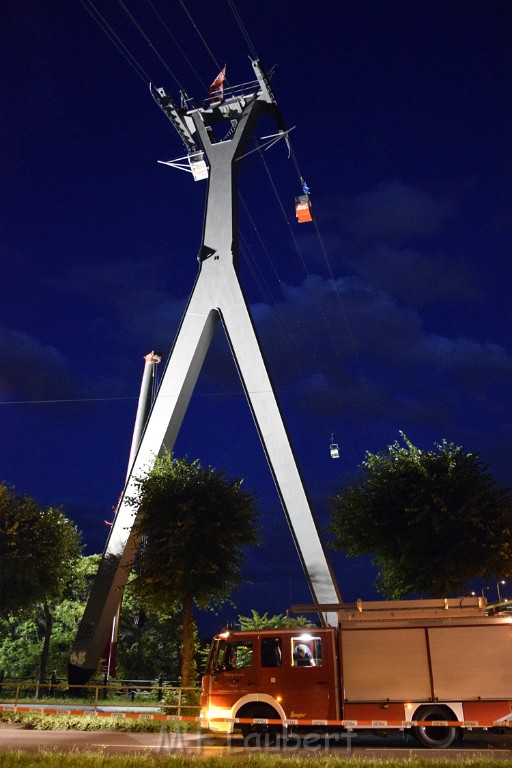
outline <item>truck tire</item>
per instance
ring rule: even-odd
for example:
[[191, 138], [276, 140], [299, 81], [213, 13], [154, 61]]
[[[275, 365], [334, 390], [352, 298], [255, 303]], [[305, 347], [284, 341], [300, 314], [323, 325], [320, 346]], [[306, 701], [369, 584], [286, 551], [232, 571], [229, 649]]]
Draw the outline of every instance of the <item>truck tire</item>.
[[[240, 729], [244, 738], [254, 734], [264, 737], [264, 742], [261, 746], [272, 745], [276, 742], [278, 735], [282, 734], [283, 730], [282, 726], [274, 724], [260, 724], [240, 723]], [[237, 713], [237, 717], [244, 718], [254, 718], [279, 719], [279, 715], [271, 706], [264, 704], [253, 704], [241, 708]], [[259, 742], [255, 738], [254, 743], [248, 742], [247, 746], [259, 746]]]
[[[448, 748], [453, 742], [457, 735], [457, 728], [454, 726], [420, 726], [413, 727], [413, 733], [417, 740], [423, 745], [429, 748]], [[414, 716], [414, 720], [419, 721], [444, 721], [454, 719], [453, 713], [444, 708], [435, 706], [419, 708]]]

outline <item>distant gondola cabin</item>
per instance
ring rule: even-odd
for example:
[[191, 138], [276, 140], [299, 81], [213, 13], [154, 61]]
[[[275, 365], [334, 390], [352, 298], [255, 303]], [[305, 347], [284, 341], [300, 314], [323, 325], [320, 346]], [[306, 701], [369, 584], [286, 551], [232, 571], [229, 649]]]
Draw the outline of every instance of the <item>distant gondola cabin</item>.
[[330, 443], [330, 452], [331, 458], [339, 458], [340, 456], [339, 448], [338, 444], [334, 443]]
[[295, 198], [295, 206], [296, 216], [299, 223], [312, 222], [312, 212], [310, 198], [308, 194], [303, 194]]

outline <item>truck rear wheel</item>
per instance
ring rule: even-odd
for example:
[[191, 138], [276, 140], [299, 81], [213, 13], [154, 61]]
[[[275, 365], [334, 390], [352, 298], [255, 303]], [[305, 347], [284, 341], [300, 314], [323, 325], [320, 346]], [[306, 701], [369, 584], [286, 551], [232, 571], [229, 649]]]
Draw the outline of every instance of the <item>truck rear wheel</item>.
[[[413, 727], [414, 735], [420, 743], [429, 748], [448, 748], [456, 738], [457, 730], [455, 726], [446, 726], [442, 725], [426, 726], [420, 725]], [[452, 719], [453, 715], [443, 708], [433, 706], [431, 707], [425, 707], [419, 710], [413, 718], [417, 721], [444, 721]]]

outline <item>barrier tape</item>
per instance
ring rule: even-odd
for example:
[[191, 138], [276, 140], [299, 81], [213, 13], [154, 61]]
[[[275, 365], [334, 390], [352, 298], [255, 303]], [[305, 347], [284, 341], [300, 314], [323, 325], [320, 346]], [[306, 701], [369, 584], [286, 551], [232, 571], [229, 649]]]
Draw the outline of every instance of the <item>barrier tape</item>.
[[[422, 721], [351, 720], [285, 719], [249, 718], [208, 718], [208, 722], [226, 722], [236, 724], [271, 725], [321, 727], [333, 727], [349, 729], [361, 728], [368, 729], [388, 728], [399, 729], [409, 728], [417, 726], [426, 727], [435, 727], [492, 728], [496, 727], [512, 729], [512, 720], [496, 721]], [[199, 716], [192, 716], [170, 715], [154, 713], [108, 712], [94, 710], [74, 709], [60, 709], [48, 707], [42, 708], [30, 706], [8, 705], [0, 705], [0, 711], [6, 711], [26, 713], [37, 713], [47, 715], [60, 715], [106, 717], [117, 719], [140, 719], [162, 721], [176, 721], [197, 723], [205, 720]]]

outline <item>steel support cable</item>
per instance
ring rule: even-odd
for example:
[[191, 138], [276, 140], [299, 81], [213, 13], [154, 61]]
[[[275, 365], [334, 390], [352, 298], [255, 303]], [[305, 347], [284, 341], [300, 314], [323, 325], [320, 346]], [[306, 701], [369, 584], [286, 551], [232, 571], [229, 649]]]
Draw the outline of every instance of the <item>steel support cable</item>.
[[[355, 339], [350, 322], [336, 280], [331, 263], [320, 232], [317, 222], [313, 220], [318, 241], [320, 245], [329, 274], [330, 279], [335, 293], [340, 312], [346, 331], [356, 362], [361, 370], [361, 360], [360, 351]], [[362, 385], [366, 393], [369, 402], [371, 399], [368, 383], [365, 378], [362, 378]], [[384, 431], [380, 419], [377, 419], [382, 439], [384, 439]], [[364, 418], [364, 411], [360, 404], [357, 406], [362, 422]]]
[[241, 19], [240, 15], [237, 9], [233, 0], [226, 0], [240, 29], [241, 32], [247, 44], [251, 54], [255, 59], [259, 59], [254, 46]]
[[[267, 165], [265, 161], [260, 146], [255, 147], [260, 153], [270, 181], [295, 245], [296, 250], [304, 268], [306, 276], [309, 277], [309, 273], [295, 237], [287, 219], [285, 211]], [[239, 13], [232, 0], [227, 0], [229, 6], [244, 38], [254, 58], [258, 59], [257, 52], [243, 23]], [[245, 210], [258, 237], [271, 266], [279, 282], [282, 282], [278, 272], [262, 239], [246, 204], [240, 195], [240, 199]], [[220, 70], [220, 65], [215, 59], [207, 43], [182, 0], [179, 1], [182, 6], [193, 26], [216, 65]], [[299, 355], [302, 356], [300, 349], [295, 340], [293, 333], [287, 328], [291, 343]], [[261, 285], [257, 279], [253, 270], [251, 271], [261, 292]], [[275, 303], [273, 303], [274, 311], [277, 311]], [[295, 158], [295, 165], [298, 171], [298, 166]], [[276, 142], [270, 142], [270, 146]], [[283, 331], [281, 330], [282, 335], [285, 338]], [[276, 323], [279, 328], [279, 322]]]
[[263, 299], [267, 304], [271, 310], [272, 319], [278, 331], [288, 347], [294, 354], [294, 359], [299, 361], [299, 367], [303, 373], [307, 370], [306, 360], [301, 349], [297, 343], [288, 322], [283, 313], [278, 307], [277, 303], [272, 294], [271, 290], [257, 265], [257, 260], [253, 257], [249, 246], [241, 235], [241, 239], [243, 246], [242, 253], [253, 278]]
[[[282, 285], [282, 281], [270, 254], [256, 225], [248, 207], [241, 195], [239, 195], [240, 201], [255, 233], [259, 241], [261, 247], [280, 285]], [[287, 335], [298, 355], [305, 361], [303, 354], [299, 346], [295, 340], [294, 334], [286, 320], [282, 318], [283, 323], [286, 327], [286, 334], [281, 330], [284, 339]], [[283, 315], [277, 307], [277, 302], [274, 298], [271, 290], [267, 283], [261, 274], [261, 270], [256, 265], [256, 259], [253, 259], [255, 267], [261, 276], [261, 280], [266, 287], [270, 301], [269, 303], [277, 314]], [[264, 291], [260, 288], [263, 297], [265, 298]], [[301, 365], [301, 369], [305, 370], [305, 365]], [[246, 248], [250, 254], [250, 250], [246, 244]], [[251, 269], [251, 273], [254, 275]]]
[[336, 295], [338, 304], [343, 321], [354, 352], [357, 354], [357, 346], [351, 329], [350, 324], [336, 281], [331, 262], [328, 256], [317, 222], [313, 219], [316, 234], [328, 271], [331, 282]]
[[146, 41], [161, 63], [170, 75], [180, 90], [184, 90], [182, 85], [151, 41], [133, 15], [124, 4], [123, 0], [118, 0], [119, 5], [121, 6], [137, 30]]
[[152, 0], [147, 0], [148, 3], [157, 17], [174, 44], [177, 48], [185, 60], [200, 83], [203, 88], [206, 88], [207, 86], [195, 68], [187, 55], [177, 40], [172, 33], [164, 20], [157, 9], [155, 7]]
[[30, 400], [0, 401], [0, 406], [5, 405], [51, 404], [71, 403], [69, 404], [83, 403], [113, 401], [130, 401], [137, 400], [138, 396], [116, 396], [114, 397], [77, 398], [58, 398], [52, 399]]
[[[252, 274], [264, 299], [265, 299], [265, 293], [261, 286], [265, 285], [267, 293], [270, 298], [268, 302], [274, 312], [279, 315], [286, 329], [286, 333], [280, 328], [279, 321], [275, 320], [276, 325], [280, 330], [281, 334], [284, 339], [288, 338], [288, 346], [295, 349], [296, 354], [304, 361], [304, 365], [300, 366], [302, 370], [306, 370], [305, 359], [301, 350], [295, 339], [293, 332], [277, 307], [277, 302], [274, 298], [271, 290], [264, 278], [257, 264], [256, 259], [252, 259], [254, 265], [252, 269], [248, 261]], [[254, 232], [259, 241], [262, 250], [277, 280], [279, 285], [282, 285], [282, 280], [266, 245], [250, 211], [242, 195], [239, 192], [239, 199], [244, 211], [248, 218]], [[242, 236], [240, 236], [246, 247], [246, 251], [250, 254], [250, 249]], [[255, 270], [257, 270], [260, 276], [260, 281], [255, 277]]]
[[[282, 213], [295, 247], [297, 253], [303, 266], [306, 278], [310, 278], [310, 274], [301, 252], [296, 238], [291, 227], [283, 205], [267, 164], [262, 154], [261, 153], [261, 158], [265, 167], [266, 171]], [[316, 310], [319, 316], [323, 321], [326, 326], [328, 335], [330, 338], [336, 354], [339, 354], [338, 344], [336, 342], [329, 324], [326, 317], [321, 313], [319, 303], [315, 300]]]
[[[343, 322], [352, 348], [357, 360], [359, 360], [359, 354], [348, 316], [337, 285], [331, 262], [326, 249], [316, 220], [313, 217], [313, 222], [316, 234], [328, 271], [337, 300]], [[299, 178], [302, 182], [303, 178], [292, 146], [290, 141], [290, 153], [296, 169]]]
[[272, 259], [268, 250], [256, 225], [248, 207], [245, 201], [241, 195], [238, 195], [243, 208], [259, 241], [263, 251], [280, 285], [282, 281]]
[[257, 285], [259, 291], [264, 301], [273, 306], [276, 302], [271, 289], [266, 280], [255, 258], [253, 257], [250, 246], [244, 236], [240, 233], [239, 237], [241, 246], [241, 251]]
[[195, 22], [187, 8], [183, 0], [179, 0], [182, 7], [189, 19], [192, 25], [200, 38], [215, 64], [218, 70], [220, 71], [221, 67], [215, 58], [211, 50], [206, 41]]
[[294, 164], [298, 177], [302, 184], [303, 180], [303, 177], [299, 167], [293, 147], [290, 138], [289, 141], [290, 155]]
[[[330, 260], [326, 249], [316, 220], [313, 217], [313, 222], [317, 238], [326, 264], [333, 289], [335, 293], [340, 312], [349, 340], [352, 349], [357, 362], [360, 364], [360, 358], [359, 351], [344, 304], [340, 294]], [[293, 148], [290, 141], [290, 153], [299, 179], [303, 184], [303, 177]], [[368, 398], [370, 397], [367, 381], [363, 385], [367, 392]], [[359, 407], [362, 418], [363, 414], [360, 405]], [[383, 434], [382, 426], [379, 421], [381, 432]]]
[[[328, 269], [330, 278], [335, 292], [339, 308], [354, 355], [357, 363], [361, 368], [361, 361], [360, 352], [353, 333], [350, 321], [346, 312], [345, 306], [339, 291], [330, 260], [319, 229], [316, 221], [313, 220], [318, 240]], [[370, 400], [370, 393], [367, 381], [363, 378], [363, 386], [366, 392], [368, 400]], [[385, 441], [384, 431], [380, 419], [377, 419], [381, 435]], [[361, 418], [364, 415], [360, 405]]]
[[[339, 343], [333, 334], [331, 325], [323, 313], [320, 305], [317, 299], [313, 296], [317, 316], [322, 320], [326, 328], [326, 335], [330, 340], [333, 349], [336, 356], [340, 355]], [[296, 342], [294, 333], [286, 323], [290, 339], [289, 344], [297, 350], [300, 357], [303, 362], [300, 365], [301, 370], [305, 372], [309, 371], [309, 363], [306, 359], [302, 351], [302, 347]], [[294, 235], [290, 227], [287, 216], [267, 165], [264, 163], [275, 194], [297, 250], [300, 256], [300, 250]], [[240, 195], [240, 199], [260, 240], [263, 249], [280, 283], [282, 282], [267, 249], [244, 201]], [[339, 391], [345, 388], [341, 387], [329, 387], [329, 391]], [[358, 455], [362, 455], [360, 449], [356, 446]], [[306, 268], [306, 277], [309, 278], [309, 274]], [[353, 436], [351, 436], [352, 442], [356, 445]], [[277, 313], [277, 309], [274, 305], [273, 310]], [[313, 391], [308, 388], [303, 391]], [[302, 262], [305, 268], [304, 262], [301, 257]]]
[[[90, 15], [99, 27], [114, 45], [140, 78], [149, 86], [151, 79], [142, 66], [135, 57], [129, 50], [95, 6], [92, 0], [80, 0], [83, 7]], [[88, 3], [90, 7], [85, 3]]]
[[280, 198], [276, 187], [265, 159], [263, 153], [259, 153], [271, 185], [277, 200], [291, 236], [297, 253], [304, 269], [307, 278], [310, 275], [306, 264], [304, 260], [296, 239], [287, 217], [286, 212]]
[[[332, 267], [316, 222], [314, 222], [317, 236], [325, 259], [328, 267], [330, 277], [344, 321], [350, 341], [356, 357], [359, 360], [358, 350], [351, 330], [350, 325], [336, 282], [333, 272]], [[264, 157], [260, 154], [270, 181], [291, 235], [296, 249], [305, 270], [306, 277], [310, 277], [308, 270], [301, 253], [295, 236], [291, 228], [284, 208]], [[323, 322], [325, 326], [333, 348], [336, 355], [340, 356], [343, 351], [340, 347], [340, 341], [333, 334], [331, 325], [326, 318], [318, 301], [314, 299], [317, 315]], [[292, 150], [292, 155], [299, 178], [302, 179], [297, 161]], [[339, 387], [329, 388], [334, 391], [343, 389]], [[360, 406], [357, 406], [362, 418], [363, 414]], [[365, 382], [365, 387], [367, 390], [368, 386]]]

